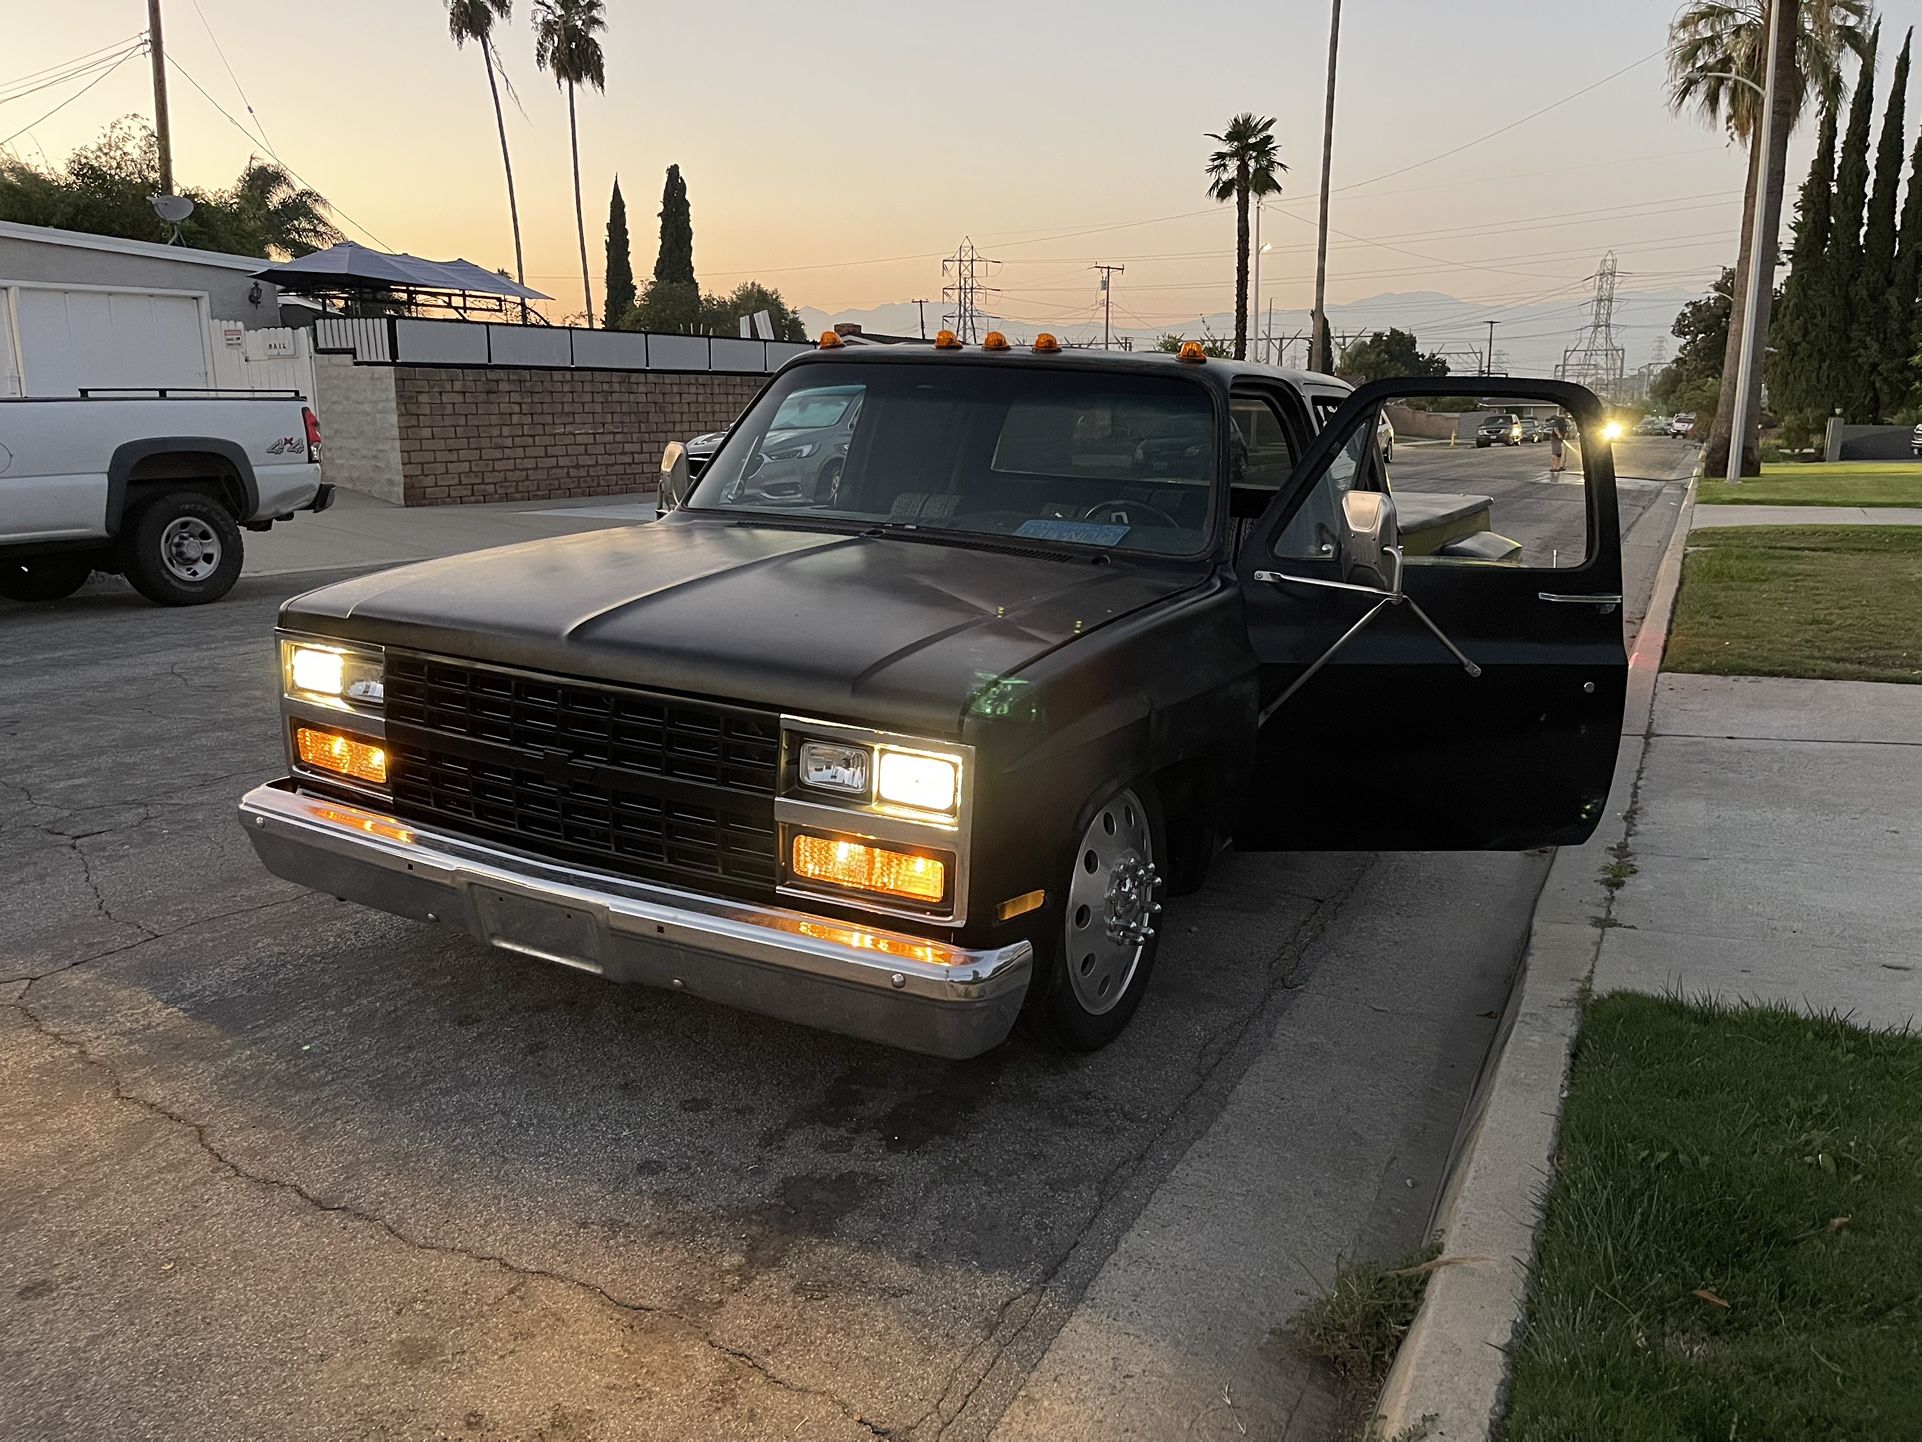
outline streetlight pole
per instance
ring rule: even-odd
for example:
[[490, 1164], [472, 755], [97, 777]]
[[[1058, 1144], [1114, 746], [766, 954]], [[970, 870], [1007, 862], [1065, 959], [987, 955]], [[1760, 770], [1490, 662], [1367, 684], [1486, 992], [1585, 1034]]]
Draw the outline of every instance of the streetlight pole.
[[[1781, 44], [1781, 0], [1764, 0], [1768, 28], [1760, 126], [1754, 144], [1759, 148], [1756, 175], [1756, 200], [1749, 248], [1750, 258], [1743, 323], [1738, 355], [1737, 378], [1725, 479], [1731, 485], [1740, 485], [1755, 368], [1754, 339], [1756, 319], [1760, 305], [1763, 245], [1773, 243], [1774, 238], [1766, 235], [1765, 219], [1771, 178], [1769, 173], [1777, 79], [1778, 48]], [[1754, 82], [1741, 79], [1752, 88]]]
[[1309, 370], [1332, 371], [1333, 357], [1329, 350], [1325, 304], [1327, 243], [1332, 154], [1332, 131], [1334, 122], [1341, 0], [1332, 0], [1332, 6], [1327, 69], [1317, 245], [1315, 294]]

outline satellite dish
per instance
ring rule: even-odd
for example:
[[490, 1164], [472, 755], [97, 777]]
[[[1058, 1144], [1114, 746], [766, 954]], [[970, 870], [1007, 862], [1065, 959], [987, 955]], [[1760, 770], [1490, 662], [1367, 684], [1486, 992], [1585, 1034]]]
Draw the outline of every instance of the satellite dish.
[[180, 243], [180, 223], [188, 218], [195, 208], [193, 200], [177, 195], [155, 195], [150, 197], [150, 202], [160, 219], [171, 227], [170, 245]]

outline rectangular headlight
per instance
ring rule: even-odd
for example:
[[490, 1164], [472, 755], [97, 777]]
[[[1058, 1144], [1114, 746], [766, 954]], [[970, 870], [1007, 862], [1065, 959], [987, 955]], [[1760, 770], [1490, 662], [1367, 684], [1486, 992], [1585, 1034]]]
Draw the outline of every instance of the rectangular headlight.
[[793, 837], [791, 856], [793, 874], [800, 879], [932, 905], [940, 903], [947, 890], [947, 865], [939, 858], [895, 850], [841, 837], [800, 834]]
[[280, 643], [283, 690], [289, 697], [321, 704], [372, 710], [384, 704], [384, 658], [378, 650], [284, 637]]
[[955, 812], [960, 792], [960, 762], [956, 757], [885, 747], [879, 749], [876, 771], [876, 794], [881, 801], [915, 810], [947, 816]]
[[802, 784], [811, 788], [864, 798], [869, 794], [872, 754], [870, 748], [864, 745], [810, 739], [801, 744], [798, 755], [799, 777]]

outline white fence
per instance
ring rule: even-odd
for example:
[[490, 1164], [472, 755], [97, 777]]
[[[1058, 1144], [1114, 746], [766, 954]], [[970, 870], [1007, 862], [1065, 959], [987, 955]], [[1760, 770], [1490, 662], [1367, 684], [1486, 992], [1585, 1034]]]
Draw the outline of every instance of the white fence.
[[315, 393], [312, 341], [305, 329], [287, 327], [247, 329], [239, 322], [214, 320], [209, 329], [212, 363], [211, 386], [224, 389], [295, 390], [311, 400]]
[[765, 374], [777, 369], [793, 356], [811, 348], [808, 344], [729, 337], [595, 330], [394, 317], [320, 317], [315, 324], [315, 348], [322, 353], [351, 354], [357, 364], [404, 364]]

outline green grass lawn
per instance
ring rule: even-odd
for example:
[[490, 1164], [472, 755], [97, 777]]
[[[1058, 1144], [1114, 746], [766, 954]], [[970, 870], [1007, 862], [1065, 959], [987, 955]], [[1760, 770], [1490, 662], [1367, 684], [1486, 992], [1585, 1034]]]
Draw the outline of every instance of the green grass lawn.
[[1698, 504], [1838, 505], [1847, 506], [1922, 506], [1922, 461], [1844, 462], [1824, 463], [1765, 463], [1762, 475], [1731, 488], [1724, 480], [1704, 478], [1698, 488]]
[[1646, 1442], [1922, 1438], [1922, 1040], [1764, 1009], [1730, 1010], [1620, 994], [1592, 1005], [1581, 1033], [1507, 1420], [1507, 1442]]
[[1703, 529], [1690, 535], [1680, 593], [1662, 666], [1667, 671], [1922, 683], [1922, 526], [1806, 527], [1757, 526]]

